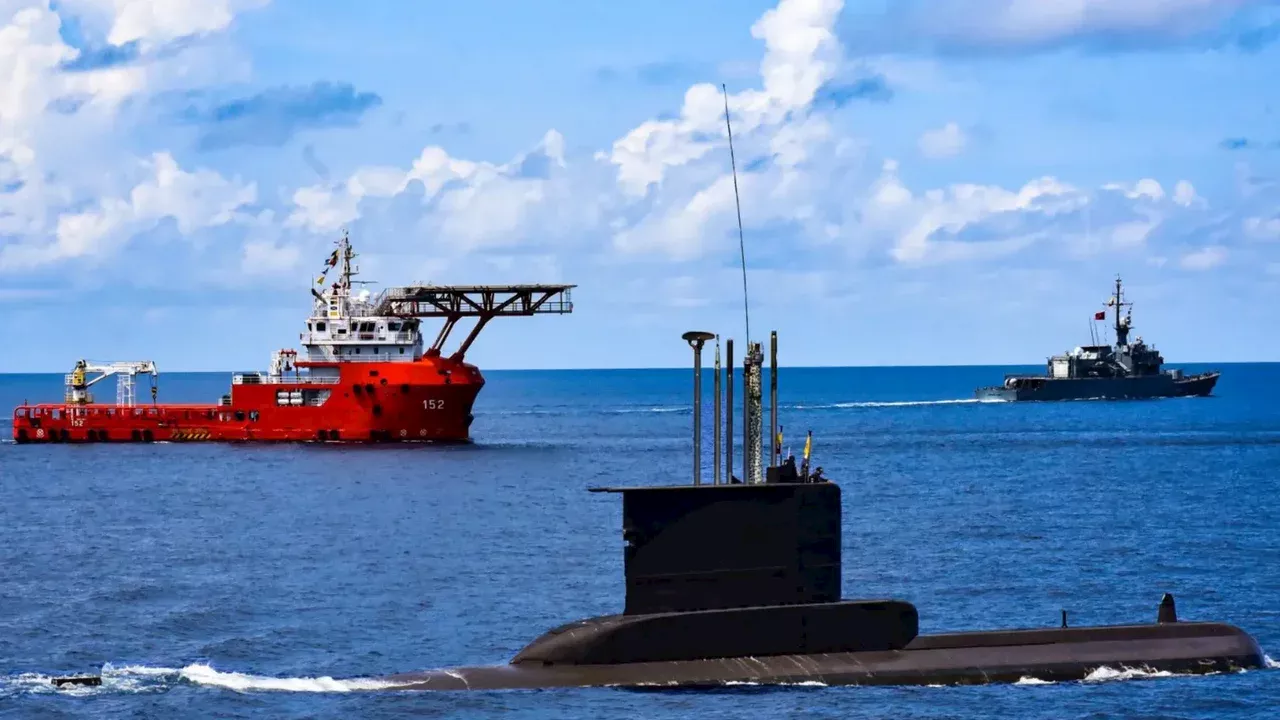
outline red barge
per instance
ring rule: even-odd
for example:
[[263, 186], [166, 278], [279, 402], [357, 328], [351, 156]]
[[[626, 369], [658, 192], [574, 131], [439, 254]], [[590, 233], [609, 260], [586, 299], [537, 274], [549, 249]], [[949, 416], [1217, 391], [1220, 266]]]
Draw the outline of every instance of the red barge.
[[[345, 233], [328, 259], [318, 284], [324, 284], [329, 270], [340, 265], [339, 278], [322, 292], [313, 288], [314, 304], [300, 343], [303, 351], [276, 350], [268, 372], [234, 373], [229, 392], [215, 404], [161, 404], [156, 401], [158, 370], [153, 362], [93, 363], [81, 360], [67, 377], [63, 403], [22, 405], [13, 411], [13, 438], [16, 443], [208, 441], [417, 442], [469, 442], [473, 403], [485, 382], [479, 369], [463, 358], [481, 330], [495, 317], [571, 313], [570, 285], [456, 286], [419, 285], [391, 288], [372, 298], [367, 291], [353, 294], [354, 253]], [[464, 318], [476, 318], [476, 324], [456, 351], [446, 357], [441, 349], [457, 323]], [[92, 386], [114, 376], [117, 391], [114, 404], [95, 401]], [[424, 349], [421, 321], [428, 317], [445, 321], [431, 346]], [[150, 377], [150, 404], [135, 401], [139, 376]]]

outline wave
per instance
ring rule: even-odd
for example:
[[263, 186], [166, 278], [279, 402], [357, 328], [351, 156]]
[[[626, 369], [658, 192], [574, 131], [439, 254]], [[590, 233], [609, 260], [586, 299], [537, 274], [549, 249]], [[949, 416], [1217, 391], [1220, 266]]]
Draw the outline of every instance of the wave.
[[0, 678], [0, 698], [24, 695], [58, 694], [76, 696], [89, 696], [103, 694], [129, 694], [163, 692], [182, 684], [221, 688], [239, 692], [343, 693], [391, 689], [397, 687], [396, 683], [370, 678], [336, 679], [328, 676], [283, 678], [219, 671], [206, 664], [198, 663], [179, 668], [154, 667], [132, 665], [116, 667], [108, 663], [100, 670], [101, 686], [66, 685], [60, 688], [52, 684], [55, 676], [39, 673], [26, 673]]
[[814, 405], [793, 405], [788, 409], [807, 410], [881, 408], [916, 407], [985, 404], [1002, 404], [1008, 401], [997, 399], [985, 399], [970, 398], [966, 399], [919, 400], [909, 401], [872, 401], [848, 402]]
[[222, 672], [204, 664], [193, 664], [180, 670], [181, 679], [200, 685], [226, 688], [239, 692], [265, 691], [340, 693], [396, 688], [396, 683], [369, 678], [337, 679], [327, 676], [282, 678], [258, 676], [235, 672]]
[[[476, 415], [510, 416], [605, 415], [692, 413], [692, 405], [677, 405], [629, 406], [608, 406], [600, 407], [578, 406], [561, 406], [520, 409], [505, 409], [478, 411]], [[1011, 401], [995, 398], [960, 398], [956, 399], [881, 401], [860, 401], [812, 404], [796, 403], [779, 403], [779, 410], [814, 411], [883, 408], [899, 408], [991, 404], [1005, 404]], [[713, 398], [704, 398], [704, 409], [708, 406]], [[734, 404], [739, 411], [741, 407], [740, 402]]]
[[1102, 666], [1094, 670], [1084, 678], [1083, 682], [1105, 682], [1152, 678], [1162, 678], [1173, 677], [1174, 673], [1167, 671], [1154, 671], [1143, 668], [1130, 668], [1122, 667], [1118, 669], [1106, 666]]
[[692, 407], [688, 405], [676, 405], [672, 406], [655, 406], [589, 407], [560, 407], [479, 411], [475, 413], [478, 418], [487, 415], [502, 416], [546, 416], [602, 414], [606, 415], [639, 414], [692, 413]]

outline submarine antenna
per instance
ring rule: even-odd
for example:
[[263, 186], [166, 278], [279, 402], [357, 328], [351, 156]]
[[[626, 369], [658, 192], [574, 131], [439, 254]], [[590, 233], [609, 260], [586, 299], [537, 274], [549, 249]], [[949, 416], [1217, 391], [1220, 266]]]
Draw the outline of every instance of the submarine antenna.
[[771, 331], [770, 372], [770, 420], [771, 454], [769, 467], [774, 467], [778, 465], [781, 448], [778, 439], [777, 404], [777, 396], [778, 385], [777, 378], [778, 371], [777, 360], [777, 331]]
[[715, 335], [714, 373], [713, 432], [713, 485], [719, 485], [721, 477], [721, 467], [722, 449], [721, 445], [722, 423], [722, 406], [721, 351], [719, 335]]
[[725, 484], [734, 484], [733, 468], [734, 448], [734, 344], [733, 338], [727, 338], [725, 349], [725, 415], [725, 435], [724, 440]]
[[693, 482], [695, 486], [701, 484], [701, 447], [702, 443], [701, 432], [701, 353], [705, 342], [715, 337], [712, 333], [701, 331], [691, 331], [683, 334], [682, 338], [693, 348], [694, 362], [693, 432]]
[[727, 86], [722, 83], [722, 90], [724, 97], [726, 126], [728, 135], [737, 217], [740, 245], [740, 250], [743, 278], [744, 298], [744, 312], [747, 348], [751, 348], [749, 320], [749, 307], [747, 285], [747, 270], [745, 258], [745, 246], [738, 183], [736, 173], [736, 160], [733, 148], [733, 142], [728, 101]]

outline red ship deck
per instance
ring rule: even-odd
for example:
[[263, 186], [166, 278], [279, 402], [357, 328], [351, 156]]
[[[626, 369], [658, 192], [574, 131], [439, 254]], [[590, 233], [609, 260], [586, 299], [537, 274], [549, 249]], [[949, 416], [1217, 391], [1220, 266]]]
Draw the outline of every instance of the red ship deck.
[[474, 400], [485, 382], [476, 367], [439, 358], [425, 358], [413, 363], [341, 363], [339, 378], [263, 381], [259, 376], [237, 376], [228, 404], [160, 404], [117, 407], [109, 404], [41, 404], [20, 406], [14, 411], [13, 428], [15, 442], [269, 441], [468, 442]]

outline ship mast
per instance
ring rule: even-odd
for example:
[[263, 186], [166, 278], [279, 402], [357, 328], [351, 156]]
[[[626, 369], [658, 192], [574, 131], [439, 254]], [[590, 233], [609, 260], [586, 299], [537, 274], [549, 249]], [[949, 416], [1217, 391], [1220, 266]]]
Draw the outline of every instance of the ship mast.
[[1117, 347], [1128, 346], [1128, 333], [1130, 328], [1128, 323], [1123, 321], [1121, 313], [1123, 307], [1130, 306], [1133, 304], [1123, 302], [1122, 283], [1121, 277], [1117, 274], [1115, 290], [1111, 303], [1115, 308], [1115, 317], [1116, 343]]
[[351, 278], [359, 272], [353, 269], [351, 262], [355, 255], [349, 241], [349, 237], [348, 232], [344, 229], [343, 236], [339, 243], [339, 247], [341, 254], [342, 267], [341, 276], [341, 286], [349, 294], [352, 286], [352, 282]]

